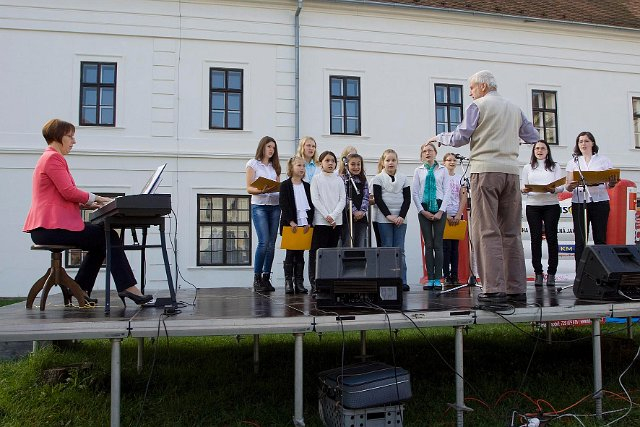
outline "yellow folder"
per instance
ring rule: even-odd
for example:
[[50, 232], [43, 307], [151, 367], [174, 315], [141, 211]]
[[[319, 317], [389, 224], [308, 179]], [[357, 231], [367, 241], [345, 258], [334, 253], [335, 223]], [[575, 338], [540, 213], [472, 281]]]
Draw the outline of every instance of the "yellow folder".
[[[610, 169], [602, 171], [583, 171], [582, 173], [587, 185], [596, 185], [602, 183], [608, 183], [611, 176], [615, 176], [618, 181], [620, 178], [620, 169]], [[580, 181], [580, 176], [579, 171], [573, 171], [573, 180]]]
[[311, 242], [313, 233], [313, 227], [309, 227], [308, 231], [305, 234], [304, 227], [298, 227], [294, 234], [291, 226], [284, 226], [282, 232], [281, 249], [296, 250], [309, 250], [311, 246]]
[[443, 239], [452, 240], [462, 240], [465, 238], [465, 234], [467, 225], [467, 220], [460, 220], [459, 224], [454, 226], [450, 225], [447, 219], [445, 226], [443, 237]]
[[267, 193], [278, 192], [280, 186], [280, 182], [279, 182], [262, 177], [258, 177], [251, 185], [254, 187], [261, 189], [269, 188], [269, 190], [265, 192]]
[[555, 188], [565, 184], [566, 178], [567, 177], [563, 177], [546, 185], [526, 184], [523, 186], [533, 192], [538, 192], [543, 193], [547, 192], [546, 188], [551, 186]]

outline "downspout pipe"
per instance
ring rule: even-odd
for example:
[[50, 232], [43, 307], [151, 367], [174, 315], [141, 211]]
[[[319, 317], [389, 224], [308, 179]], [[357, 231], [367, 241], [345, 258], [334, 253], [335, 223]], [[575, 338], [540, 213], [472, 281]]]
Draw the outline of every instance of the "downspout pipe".
[[297, 147], [298, 141], [300, 138], [300, 84], [299, 80], [300, 76], [300, 16], [303, 6], [303, 0], [297, 0], [297, 8], [295, 14], [295, 22], [294, 26], [295, 36], [295, 44], [294, 48], [295, 52], [295, 126], [295, 137], [293, 143], [293, 153], [295, 154]]

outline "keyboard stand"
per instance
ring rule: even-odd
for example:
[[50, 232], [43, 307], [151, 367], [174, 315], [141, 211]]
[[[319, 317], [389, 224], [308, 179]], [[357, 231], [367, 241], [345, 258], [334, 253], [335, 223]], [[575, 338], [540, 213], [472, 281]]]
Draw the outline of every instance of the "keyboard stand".
[[[111, 271], [111, 249], [113, 246], [110, 238], [112, 229], [132, 230], [141, 229], [143, 233], [142, 244], [122, 245], [125, 250], [137, 250], [141, 251], [141, 276], [140, 285], [143, 292], [145, 287], [145, 260], [145, 252], [147, 248], [161, 248], [164, 262], [166, 276], [170, 294], [170, 305], [177, 309], [176, 293], [174, 288], [166, 246], [165, 225], [165, 217], [161, 216], [153, 216], [149, 217], [139, 216], [134, 217], [120, 216], [112, 216], [103, 219], [105, 234], [106, 245], [105, 298], [105, 314], [110, 314], [110, 293]], [[147, 244], [147, 231], [150, 226], [159, 226], [160, 245], [151, 245]]]

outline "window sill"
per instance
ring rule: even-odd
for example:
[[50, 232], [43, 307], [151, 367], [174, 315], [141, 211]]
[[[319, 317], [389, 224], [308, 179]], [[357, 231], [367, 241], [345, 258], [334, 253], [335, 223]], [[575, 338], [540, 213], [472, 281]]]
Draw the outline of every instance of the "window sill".
[[359, 135], [339, 134], [323, 134], [322, 137], [325, 138], [342, 138], [363, 139], [370, 139], [371, 137], [364, 135]]
[[231, 132], [236, 133], [244, 133], [248, 134], [253, 132], [252, 130], [244, 129], [216, 129], [202, 128], [201, 127], [200, 132], [205, 133], [227, 133]]

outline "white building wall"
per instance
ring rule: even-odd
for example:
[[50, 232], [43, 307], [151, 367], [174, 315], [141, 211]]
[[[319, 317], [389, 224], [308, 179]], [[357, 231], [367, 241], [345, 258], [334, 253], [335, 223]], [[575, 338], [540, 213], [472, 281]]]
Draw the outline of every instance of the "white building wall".
[[[118, 62], [117, 124], [115, 128], [78, 127], [75, 151], [67, 158], [78, 186], [93, 191], [136, 193], [159, 163], [168, 162], [160, 191], [171, 194], [177, 221], [177, 260], [182, 277], [199, 287], [250, 285], [252, 267], [198, 267], [196, 261], [196, 194], [201, 193], [245, 194], [245, 165], [263, 134], [277, 138], [283, 167], [295, 146], [295, 80], [294, 15], [297, 1], [229, 1], [109, 0], [101, 2], [21, 0], [0, 0], [0, 82], [0, 173], [5, 183], [1, 206], [5, 243], [0, 249], [0, 269], [0, 296], [25, 295], [32, 282], [45, 270], [49, 255], [29, 252], [30, 238], [20, 231], [30, 202], [31, 171], [45, 144], [40, 134], [41, 125], [52, 116], [78, 123], [80, 61], [89, 60]], [[501, 93], [522, 107], [530, 118], [531, 89], [557, 90], [560, 146], [552, 148], [555, 159], [564, 165], [569, 158], [578, 131], [592, 130], [604, 154], [610, 157], [626, 178], [640, 182], [640, 153], [634, 149], [630, 97], [640, 94], [640, 32], [403, 8], [306, 0], [301, 15], [300, 134], [315, 136], [320, 151], [329, 149], [339, 153], [345, 145], [354, 145], [365, 158], [368, 175], [373, 175], [377, 158], [389, 146], [399, 151], [402, 172], [410, 176], [417, 165], [419, 145], [435, 132], [433, 84], [440, 83], [466, 84], [467, 77], [480, 69], [491, 69], [497, 77]], [[208, 130], [208, 73], [211, 66], [244, 69], [244, 129], [240, 131]], [[334, 136], [329, 132], [328, 77], [333, 74], [360, 76], [362, 93], [362, 136]], [[418, 226], [414, 208], [410, 211], [406, 250], [410, 284], [416, 284], [421, 275]], [[158, 254], [149, 253], [149, 287], [164, 288]], [[281, 276], [282, 251], [277, 250], [274, 271], [277, 281]], [[522, 147], [520, 160], [523, 164], [529, 159], [529, 147]], [[137, 266], [137, 256], [131, 253], [132, 265]], [[103, 278], [98, 278], [97, 288], [103, 287]]]

